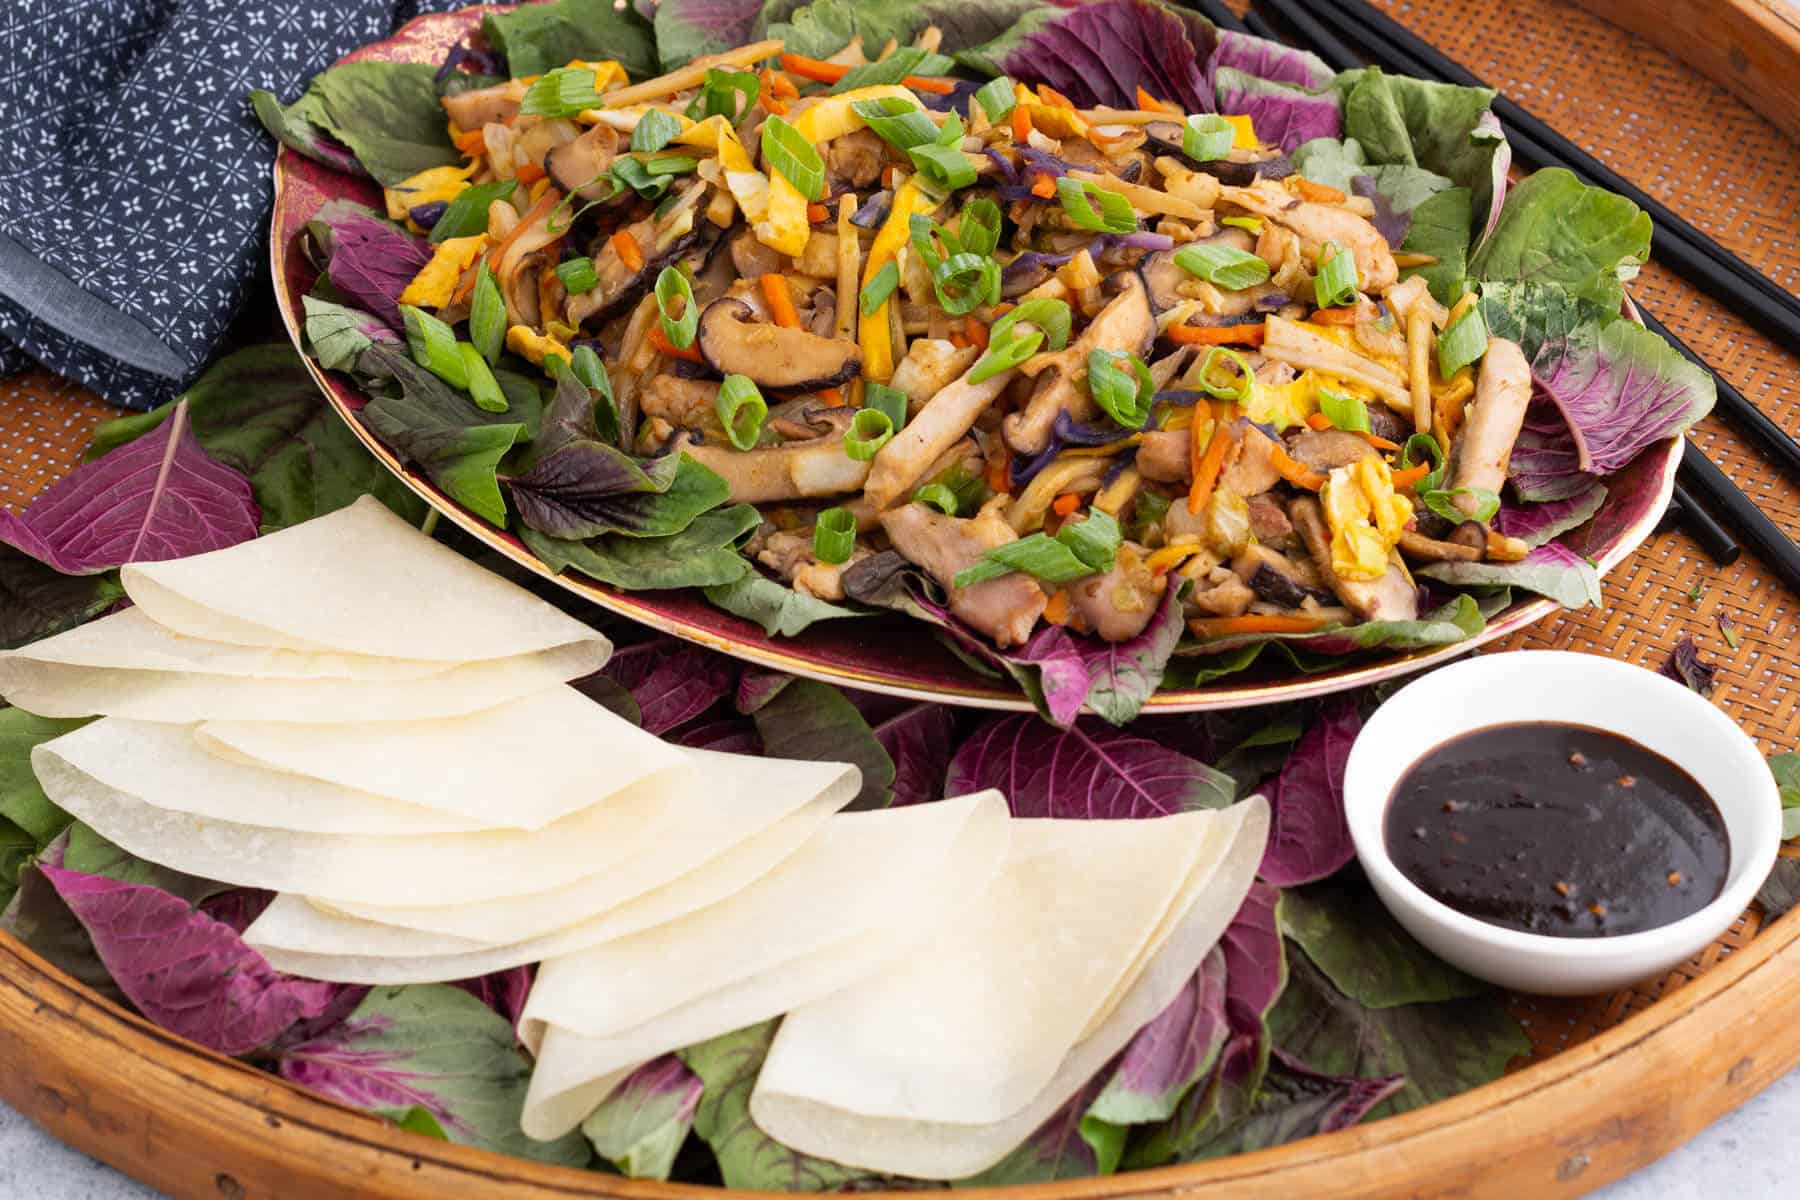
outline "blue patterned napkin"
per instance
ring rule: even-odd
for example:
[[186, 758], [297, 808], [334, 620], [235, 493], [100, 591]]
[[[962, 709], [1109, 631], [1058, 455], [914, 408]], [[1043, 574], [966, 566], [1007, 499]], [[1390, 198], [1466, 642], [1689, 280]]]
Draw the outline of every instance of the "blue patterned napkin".
[[0, 374], [37, 362], [128, 408], [148, 408], [172, 396], [204, 366], [264, 261], [274, 143], [254, 120], [245, 94], [263, 87], [291, 100], [318, 71], [358, 46], [378, 39], [420, 12], [464, 7], [465, 0], [0, 0]]

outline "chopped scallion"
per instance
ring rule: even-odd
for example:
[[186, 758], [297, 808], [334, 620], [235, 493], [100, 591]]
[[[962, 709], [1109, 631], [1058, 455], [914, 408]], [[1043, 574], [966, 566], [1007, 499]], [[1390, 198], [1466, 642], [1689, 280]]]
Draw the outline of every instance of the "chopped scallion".
[[1367, 407], [1361, 400], [1349, 395], [1336, 392], [1320, 386], [1317, 390], [1319, 410], [1336, 429], [1354, 433], [1369, 433], [1370, 429]]
[[1065, 176], [1057, 180], [1057, 192], [1060, 203], [1071, 224], [1089, 231], [1122, 234], [1136, 232], [1138, 224], [1132, 205], [1125, 197], [1089, 182]]
[[990, 330], [989, 346], [979, 361], [971, 369], [969, 379], [971, 383], [980, 383], [1003, 372], [1017, 367], [1037, 353], [1044, 343], [1045, 333], [1036, 329], [1011, 329], [1004, 335]]
[[1148, 368], [1136, 355], [1103, 349], [1089, 351], [1087, 358], [1087, 379], [1089, 391], [1097, 405], [1122, 427], [1133, 431], [1141, 429], [1149, 418], [1155, 387]]
[[882, 267], [862, 290], [859, 303], [859, 310], [862, 316], [871, 317], [895, 290], [899, 281], [899, 271], [896, 263], [890, 259]]
[[568, 293], [577, 294], [588, 292], [598, 285], [598, 278], [591, 257], [578, 257], [561, 262], [554, 271]]
[[701, 121], [719, 114], [735, 123], [745, 110], [756, 103], [760, 92], [760, 83], [754, 72], [712, 67], [706, 72], [700, 89], [686, 111], [689, 118]]
[[746, 376], [739, 374], [726, 375], [720, 386], [715, 403], [716, 411], [732, 445], [741, 452], [756, 447], [768, 411], [766, 402], [754, 382]]
[[1184, 247], [1174, 255], [1176, 264], [1188, 272], [1224, 290], [1239, 291], [1266, 282], [1272, 275], [1268, 263], [1262, 258], [1222, 243], [1194, 243]]
[[852, 104], [852, 111], [866, 123], [882, 140], [903, 151], [934, 143], [939, 135], [939, 127], [919, 106], [901, 97], [889, 96], [874, 99], [857, 101]]
[[470, 339], [489, 365], [496, 364], [503, 350], [508, 319], [503, 296], [488, 264], [485, 260], [480, 263], [472, 295], [469, 322]]
[[1038, 297], [1026, 301], [1001, 316], [993, 325], [990, 332], [991, 337], [1004, 337], [1019, 323], [1035, 325], [1045, 333], [1050, 351], [1062, 350], [1067, 344], [1072, 330], [1072, 312], [1066, 301], [1048, 297]]
[[[678, 349], [686, 349], [692, 345], [696, 334], [698, 318], [698, 308], [695, 302], [691, 285], [686, 276], [675, 266], [662, 268], [655, 286], [655, 297], [660, 313], [661, 326], [670, 343]], [[671, 316], [671, 309], [677, 297], [683, 298], [680, 316]]]
[[926, 504], [936, 508], [945, 515], [956, 516], [959, 508], [956, 493], [942, 483], [930, 483], [918, 489], [912, 496], [912, 501]]
[[1446, 472], [1444, 453], [1433, 435], [1415, 433], [1407, 439], [1401, 450], [1398, 465], [1401, 469], [1411, 468], [1428, 458], [1433, 465], [1433, 470], [1416, 482], [1413, 489], [1418, 496], [1438, 488]]
[[1214, 114], [1197, 114], [1187, 117], [1183, 127], [1182, 150], [1187, 157], [1199, 163], [1227, 158], [1236, 134], [1234, 126], [1222, 117]]
[[467, 366], [457, 347], [457, 339], [451, 327], [436, 317], [412, 305], [400, 305], [409, 349], [415, 362], [454, 387], [467, 389], [469, 382]]
[[[1434, 513], [1448, 521], [1458, 524], [1468, 520], [1474, 520], [1485, 525], [1499, 512], [1500, 499], [1493, 491], [1480, 488], [1457, 488], [1448, 490], [1436, 489], [1415, 492], [1422, 503]], [[1459, 496], [1470, 496], [1476, 500], [1476, 512], [1471, 515], [1456, 506], [1453, 500]]]
[[565, 67], [554, 69], [544, 74], [527, 89], [519, 109], [519, 115], [558, 118], [574, 117], [584, 110], [598, 108], [604, 103], [596, 90], [596, 72], [587, 68]]
[[1261, 218], [1246, 216], [1231, 216], [1220, 218], [1219, 223], [1223, 225], [1243, 229], [1253, 234], [1260, 234], [1264, 223]]
[[982, 198], [968, 202], [962, 209], [958, 223], [958, 237], [965, 252], [985, 256], [992, 255], [999, 244], [1001, 229], [1001, 214], [998, 206], [993, 200]]
[[990, 257], [966, 253], [952, 255], [932, 272], [934, 288], [939, 304], [949, 315], [962, 316], [985, 304], [996, 304], [1000, 298], [1001, 274], [998, 263]]
[[824, 166], [819, 151], [792, 125], [780, 117], [771, 115], [764, 122], [761, 137], [761, 151], [764, 162], [781, 176], [809, 201], [820, 199], [824, 194]]
[[914, 147], [907, 152], [915, 168], [924, 178], [945, 189], [956, 190], [970, 186], [977, 180], [977, 172], [967, 155], [957, 146], [931, 144]]
[[1478, 361], [1487, 352], [1488, 330], [1479, 305], [1471, 305], [1466, 312], [1439, 335], [1437, 343], [1439, 370], [1442, 377], [1447, 380], [1463, 367]]
[[908, 414], [909, 400], [905, 392], [884, 384], [870, 382], [865, 385], [864, 407], [881, 411], [887, 415], [893, 430], [897, 432], [905, 426]]
[[828, 89], [828, 94], [839, 94], [871, 86], [899, 84], [908, 76], [940, 76], [952, 71], [955, 61], [947, 56], [913, 46], [897, 48], [882, 59], [851, 68]]
[[1323, 308], [1347, 305], [1355, 302], [1359, 286], [1359, 277], [1354, 256], [1335, 241], [1327, 241], [1320, 251], [1315, 286], [1316, 306]]
[[[1245, 358], [1237, 352], [1221, 346], [1211, 348], [1203, 360], [1197, 373], [1197, 381], [1202, 389], [1213, 397], [1236, 404], [1246, 403], [1251, 397], [1254, 379], [1251, 367]], [[1215, 366], [1223, 364], [1232, 370], [1229, 382], [1220, 382], [1214, 374]]]
[[652, 108], [644, 112], [633, 131], [629, 146], [631, 151], [643, 153], [653, 153], [664, 148], [681, 132], [681, 123], [676, 117], [666, 111]]
[[484, 411], [495, 413], [503, 413], [509, 410], [510, 404], [487, 363], [477, 348], [470, 343], [462, 342], [455, 347], [462, 358], [468, 379], [467, 389], [476, 405]]
[[847, 508], [834, 507], [821, 511], [817, 516], [814, 529], [814, 557], [820, 562], [834, 565], [848, 562], [854, 552], [856, 537], [856, 519]]
[[1112, 569], [1121, 540], [1120, 528], [1112, 516], [1094, 509], [1084, 521], [1065, 523], [1054, 538], [1041, 532], [988, 550], [977, 563], [954, 576], [953, 587], [962, 588], [1014, 572], [1024, 572], [1046, 582], [1059, 584]]
[[855, 413], [845, 437], [844, 446], [846, 454], [852, 459], [858, 461], [870, 461], [892, 438], [896, 429], [887, 413], [877, 408], [862, 408]]
[[1003, 75], [989, 81], [976, 91], [974, 98], [986, 114], [991, 124], [997, 124], [1008, 117], [1016, 105], [1015, 83], [1010, 77]]

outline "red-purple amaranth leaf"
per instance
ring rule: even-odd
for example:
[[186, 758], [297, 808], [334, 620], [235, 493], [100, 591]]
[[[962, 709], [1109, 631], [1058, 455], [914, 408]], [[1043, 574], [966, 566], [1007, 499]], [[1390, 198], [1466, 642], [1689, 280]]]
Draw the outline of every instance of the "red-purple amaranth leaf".
[[740, 676], [735, 690], [734, 705], [740, 714], [748, 715], [753, 714], [775, 698], [783, 688], [795, 678], [785, 673], [751, 665], [745, 667]]
[[245, 945], [233, 929], [159, 889], [43, 865], [40, 869], [91, 937], [101, 961], [122, 991], [145, 1016], [167, 1030], [222, 1053], [238, 1056], [268, 1045], [297, 1021], [324, 1013], [342, 989], [342, 985], [299, 979], [275, 971], [260, 954]]
[[692, 725], [671, 735], [673, 740], [681, 745], [724, 753], [762, 755], [763, 749], [760, 737], [752, 720], [744, 717], [727, 717]]
[[535, 973], [535, 966], [523, 965], [476, 978], [457, 981], [452, 985], [474, 996], [507, 1020], [508, 1024], [516, 1028], [530, 991]]
[[628, 689], [639, 703], [643, 729], [658, 736], [688, 722], [733, 692], [735, 665], [728, 658], [673, 639], [660, 639], [620, 649], [602, 670]]
[[1021, 41], [1004, 62], [1008, 74], [1025, 82], [1046, 82], [1080, 106], [1135, 106], [1138, 87], [1157, 99], [1174, 102], [1190, 113], [1213, 112], [1213, 97], [1200, 64], [1213, 50], [1212, 46], [1197, 47], [1190, 36], [1190, 28], [1171, 10], [1145, 0], [1103, 0], [1076, 8]]
[[405, 328], [397, 305], [400, 296], [419, 271], [431, 260], [433, 253], [429, 242], [355, 204], [326, 204], [314, 219], [329, 228], [330, 256], [327, 271], [330, 281], [357, 306], [376, 314], [397, 331]]
[[1161, 683], [1168, 660], [1185, 630], [1177, 588], [1166, 588], [1154, 616], [1136, 637], [1115, 644], [1096, 637], [1074, 637], [1062, 626], [1046, 623], [1018, 650], [1001, 656], [1012, 662], [1036, 667], [1047, 713], [1057, 725], [1072, 722], [1085, 705], [1116, 726], [1132, 721]]
[[704, 1083], [675, 1054], [668, 1054], [647, 1063], [630, 1074], [582, 1124], [582, 1131], [600, 1156], [631, 1178], [667, 1179], [682, 1146], [692, 1128], [694, 1117], [704, 1092]]
[[1227, 983], [1225, 1002], [1226, 1015], [1235, 1032], [1262, 1035], [1264, 1020], [1284, 988], [1287, 977], [1286, 957], [1279, 921], [1280, 890], [1260, 880], [1253, 883], [1242, 905], [1223, 935], [1219, 947], [1223, 957]]
[[936, 801], [947, 795], [945, 784], [955, 736], [955, 716], [949, 706], [919, 702], [874, 726], [874, 734], [895, 764], [894, 806]]
[[1089, 1140], [1083, 1121], [1109, 1075], [1109, 1070], [1102, 1070], [1002, 1160], [964, 1183], [973, 1186], [998, 1186], [1090, 1177], [1109, 1172], [1116, 1166], [1117, 1148], [1113, 1152], [1113, 1161], [1103, 1163], [1095, 1144]]
[[1187, 1090], [1213, 1068], [1230, 1032], [1225, 1013], [1227, 976], [1223, 951], [1216, 946], [1166, 1009], [1135, 1034], [1090, 1110], [1090, 1115], [1121, 1126], [1169, 1119]]
[[183, 401], [163, 427], [76, 469], [40, 494], [22, 517], [0, 509], [0, 540], [68, 575], [94, 574], [128, 563], [179, 558], [233, 546], [256, 536], [261, 518], [248, 478], [205, 454], [193, 433]]
[[1326, 706], [1303, 735], [1268, 793], [1272, 809], [1272, 831], [1258, 875], [1276, 886], [1293, 886], [1324, 878], [1346, 865], [1355, 855], [1343, 808], [1343, 776], [1350, 749], [1364, 720], [1352, 702], [1339, 699]]
[[1233, 801], [1235, 788], [1230, 777], [1186, 755], [1087, 717], [1064, 731], [1031, 716], [994, 718], [960, 746], [949, 765], [946, 792], [955, 796], [995, 786], [1004, 791], [1014, 816], [1089, 819], [1149, 818], [1201, 808], [1223, 808]]

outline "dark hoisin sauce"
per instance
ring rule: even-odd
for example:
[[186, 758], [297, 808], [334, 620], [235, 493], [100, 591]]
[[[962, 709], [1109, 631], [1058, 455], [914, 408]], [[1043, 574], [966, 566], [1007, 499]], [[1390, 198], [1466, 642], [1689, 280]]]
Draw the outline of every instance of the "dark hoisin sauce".
[[1716, 804], [1688, 772], [1645, 746], [1610, 732], [1575, 724], [1530, 721], [1480, 729], [1436, 746], [1403, 775], [1390, 797], [1383, 836], [1397, 869], [1430, 896], [1469, 916], [1499, 926], [1546, 935], [1573, 937], [1619, 936], [1667, 925], [1701, 909], [1719, 895], [1727, 876], [1730, 856], [1727, 830]]

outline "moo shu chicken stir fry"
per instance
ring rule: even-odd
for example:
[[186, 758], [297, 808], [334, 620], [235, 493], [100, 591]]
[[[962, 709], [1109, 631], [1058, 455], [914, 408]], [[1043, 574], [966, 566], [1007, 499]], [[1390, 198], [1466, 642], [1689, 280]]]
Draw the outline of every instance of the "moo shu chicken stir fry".
[[[745, 552], [800, 593], [837, 601], [858, 561], [895, 551], [942, 586], [956, 615], [1003, 647], [1021, 644], [1046, 620], [1114, 642], [1138, 636], [1173, 588], [1200, 638], [1301, 631], [1419, 616], [1412, 564], [1523, 558], [1527, 547], [1489, 527], [1532, 387], [1520, 348], [1488, 336], [1472, 296], [1446, 307], [1373, 223], [1371, 203], [1295, 175], [1245, 118], [1186, 113], [1140, 91], [1135, 109], [1078, 109], [1051, 88], [952, 82], [932, 31], [869, 62], [858, 42], [827, 62], [783, 54], [779, 41], [747, 46], [634, 86], [615, 63], [584, 63], [443, 99], [465, 166], [433, 169], [388, 191], [390, 215], [421, 228], [451, 222], [403, 301], [415, 354], [436, 371], [445, 354], [466, 360], [472, 396], [506, 402], [480, 378], [502, 346], [595, 389], [602, 432], [639, 457], [687, 454], [763, 516]], [[467, 320], [469, 351], [450, 328]]]

